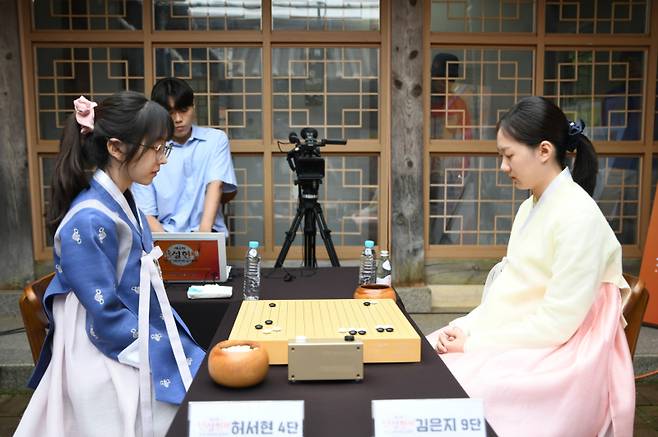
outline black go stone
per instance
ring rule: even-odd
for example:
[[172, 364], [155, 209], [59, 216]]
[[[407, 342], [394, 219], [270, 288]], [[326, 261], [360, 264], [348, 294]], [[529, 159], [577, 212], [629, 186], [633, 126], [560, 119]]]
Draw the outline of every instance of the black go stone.
[[344, 340], [347, 341], [354, 341], [354, 339], [355, 339], [353, 335], [345, 335]]
[[380, 332], [381, 333], [385, 331], [385, 329], [381, 327], [379, 327], [378, 329], [377, 327], [377, 332]]
[[358, 331], [358, 334], [361, 335], [365, 335], [366, 333], [366, 331], [365, 330], [362, 330]]
[[261, 329], [264, 327], [260, 324], [256, 324], [255, 327], [255, 329]]
[[270, 325], [274, 322], [271, 320], [267, 320], [266, 319], [265, 324]]
[[369, 306], [372, 304], [368, 301], [367, 301], [362, 304], [365, 306]]
[[276, 303], [272, 303], [274, 302], [270, 303], [269, 302], [269, 307], [275, 307], [276, 305]]
[[355, 330], [351, 330], [350, 329], [349, 333], [352, 337], [353, 336], [357, 334], [357, 331]]
[[394, 330], [394, 328], [390, 327], [385, 329], [387, 330], [385, 331], [389, 332], [393, 332]]

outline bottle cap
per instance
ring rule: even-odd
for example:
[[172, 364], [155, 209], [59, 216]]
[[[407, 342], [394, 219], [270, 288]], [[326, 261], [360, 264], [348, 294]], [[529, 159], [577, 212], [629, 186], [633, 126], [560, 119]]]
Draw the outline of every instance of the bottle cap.
[[373, 248], [374, 246], [374, 241], [370, 240], [366, 240], [365, 243], [365, 247], [368, 248]]
[[259, 247], [259, 242], [257, 241], [249, 241], [249, 247], [250, 249], [254, 249]]

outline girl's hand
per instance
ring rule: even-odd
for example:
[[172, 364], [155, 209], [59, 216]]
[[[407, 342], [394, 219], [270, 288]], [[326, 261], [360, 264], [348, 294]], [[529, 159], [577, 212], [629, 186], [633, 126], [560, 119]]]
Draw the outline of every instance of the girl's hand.
[[462, 352], [464, 351], [464, 344], [466, 339], [466, 335], [459, 327], [447, 326], [440, 330], [436, 347], [437, 353]]

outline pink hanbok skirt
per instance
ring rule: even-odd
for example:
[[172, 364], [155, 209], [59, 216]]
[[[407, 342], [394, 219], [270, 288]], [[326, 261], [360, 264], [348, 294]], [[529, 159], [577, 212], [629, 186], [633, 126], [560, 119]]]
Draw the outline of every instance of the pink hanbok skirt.
[[[606, 283], [601, 286], [599, 295], [579, 329], [565, 344], [557, 347], [498, 350], [492, 349], [439, 355], [470, 397], [483, 399], [485, 416], [499, 436], [567, 436], [571, 437], [610, 436], [621, 437], [632, 436], [635, 404], [635, 391], [632, 361], [621, 321], [621, 299], [619, 290], [614, 284]], [[438, 331], [426, 337], [432, 345], [436, 346]]]

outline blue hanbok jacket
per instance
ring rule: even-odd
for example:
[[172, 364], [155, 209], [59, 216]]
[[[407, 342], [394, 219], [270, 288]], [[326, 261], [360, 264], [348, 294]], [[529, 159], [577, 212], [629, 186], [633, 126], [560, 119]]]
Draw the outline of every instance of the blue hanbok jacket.
[[[56, 273], [44, 296], [44, 306], [50, 322], [50, 328], [34, 372], [28, 384], [32, 389], [38, 385], [51, 359], [53, 334], [56, 328], [52, 312], [54, 296], [74, 292], [86, 311], [86, 329], [89, 340], [107, 357], [118, 361], [118, 355], [138, 338], [138, 311], [141, 256], [153, 248], [151, 232], [142, 213], [136, 218], [123, 194], [105, 172], [97, 170], [88, 188], [80, 193], [73, 202], [69, 211], [57, 230], [54, 241], [54, 259]], [[185, 389], [173, 355], [159, 303], [151, 286], [149, 325], [149, 354], [152, 382], [157, 400], [180, 405], [185, 395]], [[175, 311], [173, 311], [186, 359], [192, 375], [196, 373], [205, 355], [204, 351], [195, 343], [186, 326]]]

